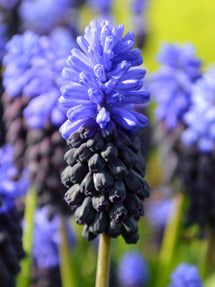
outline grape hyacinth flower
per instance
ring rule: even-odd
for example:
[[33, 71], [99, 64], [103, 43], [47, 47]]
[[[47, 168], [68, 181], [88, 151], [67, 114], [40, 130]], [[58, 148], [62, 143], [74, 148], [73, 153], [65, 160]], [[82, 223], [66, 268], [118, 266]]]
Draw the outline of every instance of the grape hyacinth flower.
[[201, 61], [196, 57], [194, 48], [190, 43], [183, 46], [180, 46], [176, 44], [164, 44], [161, 49], [160, 53], [158, 56], [158, 60], [162, 65], [159, 71], [153, 74], [150, 88], [153, 96], [158, 105], [155, 111], [155, 117], [164, 124], [167, 130], [171, 131], [177, 128], [183, 120], [182, 121], [183, 116], [190, 106], [191, 102], [192, 84], [201, 77]]
[[[61, 235], [60, 228], [61, 224], [60, 215], [56, 213], [53, 213], [53, 206], [47, 205], [41, 208], [37, 208], [35, 213], [34, 220], [34, 234], [32, 251], [33, 253], [33, 258], [34, 264], [38, 267], [42, 269], [55, 267], [60, 265], [59, 248], [61, 241]], [[74, 235], [67, 219], [64, 219], [67, 227], [67, 236], [70, 247], [74, 245], [75, 240]]]
[[64, 24], [65, 21], [68, 22], [69, 16], [68, 12], [71, 5], [73, 1], [67, 0], [39, 0], [35, 1], [27, 0], [23, 0], [19, 8], [19, 16], [22, 22], [22, 27], [25, 30], [31, 30], [40, 35], [48, 34], [55, 28], [59, 26]]
[[118, 279], [121, 287], [141, 287], [146, 286], [146, 284], [149, 278], [149, 267], [145, 259], [141, 253], [137, 251], [132, 251], [125, 253], [120, 259], [118, 267]]
[[[158, 59], [162, 66], [151, 78], [150, 88], [155, 100], [157, 104], [155, 111], [156, 126], [154, 129], [155, 140], [159, 146], [161, 161], [163, 165], [164, 174], [166, 182], [170, 182], [175, 175], [179, 158], [178, 157], [175, 151], [177, 149], [180, 142], [180, 137], [184, 127], [183, 117], [190, 107], [191, 103], [192, 86], [201, 76], [201, 61], [196, 57], [194, 48], [190, 43], [183, 46], [180, 46], [176, 44], [166, 44], [162, 46], [160, 54], [158, 55]], [[168, 162], [165, 160], [168, 156]]]
[[108, 15], [111, 14], [112, 4], [113, 6], [113, 0], [87, 0], [89, 6], [92, 7], [93, 7], [94, 10], [98, 11], [104, 15]]
[[28, 94], [28, 86], [32, 84], [34, 75], [32, 69], [32, 60], [34, 56], [38, 54], [40, 50], [39, 43], [39, 36], [31, 31], [27, 31], [22, 35], [17, 34], [13, 36], [11, 40], [6, 44], [6, 54], [3, 60], [3, 64], [5, 68], [3, 75], [3, 84], [6, 94], [11, 95], [9, 96], [15, 98], [23, 94]]
[[[0, 66], [2, 69], [2, 61], [5, 51], [5, 47], [7, 40], [7, 26], [4, 22], [4, 17], [3, 13], [0, 12]], [[3, 110], [2, 95], [3, 91], [2, 82], [2, 76], [0, 76], [0, 146], [4, 145], [5, 141], [5, 127], [3, 119]]]
[[13, 155], [14, 157], [13, 147], [9, 144], [7, 144], [0, 148], [0, 170], [1, 170], [0, 174], [1, 190], [1, 195], [9, 199], [7, 200], [13, 201], [25, 194], [28, 188], [28, 176], [26, 171], [22, 173], [22, 175], [18, 180], [17, 178], [17, 174], [18, 172], [16, 168], [13, 164]]
[[132, 9], [135, 14], [140, 15], [141, 15], [144, 10], [146, 10], [148, 0], [133, 0], [132, 3]]
[[148, 32], [147, 26], [148, 26], [147, 22], [146, 13], [148, 4], [148, 0], [132, 0], [132, 9], [133, 13], [132, 20], [135, 31], [135, 36], [137, 40], [137, 44], [140, 49], [142, 49], [143, 48], [145, 43], [146, 43], [147, 32]]
[[[61, 287], [60, 269], [59, 271], [60, 263], [59, 246], [61, 243], [61, 237], [62, 235], [60, 231], [61, 223], [60, 217], [58, 213], [53, 214], [53, 207], [48, 205], [41, 208], [37, 208], [35, 213], [34, 220], [34, 233], [32, 250], [33, 256], [33, 269], [32, 273], [31, 286], [43, 286], [41, 282], [50, 282], [44, 286], [56, 286]], [[70, 248], [74, 245], [75, 239], [74, 235], [67, 219], [64, 219], [66, 224], [68, 241]]]
[[181, 263], [172, 274], [171, 277], [171, 284], [167, 286], [169, 287], [202, 287], [203, 285], [196, 266], [187, 264], [188, 263]]
[[0, 0], [0, 8], [6, 9], [7, 10], [11, 10], [17, 7], [20, 2], [20, 0], [9, 0], [11, 1], [5, 0]]
[[3, 86], [5, 91], [2, 97], [2, 101], [4, 106], [4, 116], [3, 116], [7, 132], [6, 136], [6, 140], [14, 146], [14, 162], [21, 172], [22, 172], [24, 165], [24, 155], [26, 147], [26, 127], [23, 115], [23, 111], [30, 99], [25, 91], [28, 90], [28, 86], [34, 83], [31, 63], [32, 59], [39, 51], [39, 37], [32, 32], [29, 31], [22, 35], [14, 35], [10, 41], [6, 45], [6, 53], [3, 59], [3, 64], [5, 68], [3, 75]]
[[8, 29], [6, 24], [4, 20], [4, 15], [1, 11], [0, 14], [0, 65], [2, 64], [2, 60], [5, 52], [5, 47], [7, 40], [7, 29]]
[[58, 28], [53, 30], [49, 37], [43, 36], [39, 38], [40, 52], [32, 60], [32, 68], [34, 72], [34, 81], [36, 85], [29, 85], [28, 90], [28, 94], [37, 93], [25, 109], [23, 113], [25, 117], [27, 128], [27, 139], [26, 137], [27, 147], [25, 157], [29, 168], [32, 180], [36, 183], [37, 191], [39, 195], [38, 204], [43, 205], [49, 203], [53, 204], [62, 211], [68, 213], [69, 209], [62, 199], [65, 190], [61, 184], [60, 173], [65, 167], [65, 163], [63, 156], [66, 150], [66, 144], [60, 135], [58, 129], [65, 119], [65, 112], [59, 107], [58, 100], [60, 93], [59, 88], [64, 82], [61, 76], [61, 72], [67, 57], [71, 48], [74, 44], [72, 37], [68, 30], [64, 28]]
[[[214, 76], [215, 78], [215, 67], [204, 74], [203, 77], [196, 82], [192, 89], [191, 106], [188, 112], [184, 114], [183, 120], [186, 124], [186, 128], [182, 135], [182, 141], [185, 145], [190, 146], [195, 146], [202, 153], [210, 153], [214, 151], [215, 145], [215, 89]], [[201, 121], [197, 120], [201, 118]]]
[[159, 231], [163, 231], [170, 218], [171, 218], [173, 214], [175, 209], [175, 205], [172, 197], [170, 197], [171, 192], [168, 186], [160, 186], [158, 187], [152, 191], [152, 195], [151, 199], [148, 203], [146, 212], [147, 216], [147, 218], [151, 226]]
[[214, 194], [215, 184], [214, 176], [215, 158], [214, 152], [215, 142], [214, 132], [215, 124], [215, 108], [214, 104], [215, 96], [215, 87], [214, 83], [215, 69], [211, 69], [203, 75], [203, 77], [197, 81], [193, 87], [192, 100], [192, 104], [188, 112], [184, 116], [184, 120], [186, 127], [181, 136], [182, 143], [177, 150], [178, 156], [181, 160], [178, 163], [178, 174], [184, 184], [185, 192], [188, 196], [190, 200], [187, 217], [187, 226], [196, 223], [200, 226], [200, 236], [204, 235], [204, 231], [207, 225], [210, 225], [214, 231], [215, 229], [215, 214], [214, 210], [215, 198]]
[[[8, 130], [7, 137], [15, 146], [15, 160], [20, 159], [22, 162], [21, 169], [24, 163], [27, 164], [30, 172], [31, 181], [36, 184], [36, 190], [39, 196], [38, 203], [40, 206], [52, 202], [58, 208], [67, 213], [70, 210], [61, 198], [64, 193], [64, 189], [61, 184], [59, 172], [63, 170], [65, 166], [63, 155], [66, 149], [66, 145], [59, 133], [58, 129], [65, 119], [65, 113], [59, 108], [58, 99], [60, 94], [59, 88], [63, 83], [61, 76], [61, 71], [71, 48], [73, 45], [73, 39], [69, 31], [64, 28], [57, 28], [48, 36], [39, 36], [32, 32], [28, 31], [21, 35], [15, 35], [8, 44], [8, 52], [4, 60], [6, 67], [4, 75], [5, 93], [5, 113], [4, 117], [6, 121]], [[13, 90], [10, 88], [10, 84], [15, 78]]]
[[68, 67], [63, 68], [63, 76], [69, 82], [61, 88], [60, 102], [67, 112], [67, 121], [61, 126], [60, 131], [62, 135], [66, 140], [70, 149], [64, 157], [68, 165], [62, 174], [62, 183], [69, 188], [65, 195], [65, 199], [74, 212], [74, 219], [76, 223], [84, 225], [83, 236], [88, 240], [92, 240], [99, 234], [104, 232], [111, 237], [116, 237], [121, 234], [127, 243], [136, 243], [139, 238], [137, 220], [144, 214], [142, 200], [149, 196], [149, 186], [143, 177], [145, 173], [145, 162], [139, 152], [140, 148], [137, 137], [137, 131], [147, 125], [147, 118], [143, 115], [133, 111], [134, 104], [146, 103], [149, 99], [149, 93], [144, 91], [142, 79], [147, 71], [140, 69], [134, 67], [142, 64], [142, 57], [139, 49], [133, 49], [135, 41], [133, 33], [129, 31], [123, 38], [124, 26], [120, 25], [113, 27], [109, 21], [103, 21], [100, 24], [94, 20], [85, 30], [85, 35], [76, 38], [81, 50], [74, 47], [67, 61]]
[[19, 262], [25, 255], [23, 250], [22, 243], [22, 232], [20, 224], [20, 220], [16, 209], [15, 200], [26, 192], [27, 186], [27, 182], [23, 179], [16, 181], [11, 180], [16, 174], [16, 170], [12, 163], [12, 147], [8, 145], [4, 145], [0, 150], [0, 286], [15, 286], [15, 277], [20, 270]]

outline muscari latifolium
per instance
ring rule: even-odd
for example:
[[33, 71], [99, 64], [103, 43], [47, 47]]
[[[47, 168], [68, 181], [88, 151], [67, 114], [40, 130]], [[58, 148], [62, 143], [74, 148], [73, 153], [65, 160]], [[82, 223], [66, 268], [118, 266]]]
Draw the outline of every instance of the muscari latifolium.
[[83, 234], [88, 240], [92, 240], [99, 234], [104, 232], [111, 237], [116, 237], [121, 234], [127, 243], [136, 243], [138, 239], [138, 220], [143, 214], [143, 207], [142, 200], [149, 196], [149, 188], [147, 182], [142, 178], [145, 174], [145, 163], [140, 154], [140, 147], [136, 136], [139, 129], [147, 126], [147, 119], [144, 115], [133, 111], [134, 105], [149, 102], [149, 93], [143, 89], [143, 80], [146, 70], [134, 67], [143, 64], [140, 49], [133, 49], [135, 42], [134, 34], [130, 32], [123, 36], [125, 26], [121, 25], [113, 27], [110, 22], [104, 21], [100, 23], [93, 21], [86, 27], [84, 36], [78, 36], [77, 42], [81, 49], [74, 48], [67, 60], [67, 66], [63, 70], [63, 77], [69, 82], [61, 88], [60, 104], [67, 112], [67, 119], [60, 129], [62, 136], [66, 139], [70, 149], [65, 155], [68, 166], [62, 173], [62, 182], [69, 188], [65, 195], [65, 199], [73, 210], [76, 223], [84, 225]]

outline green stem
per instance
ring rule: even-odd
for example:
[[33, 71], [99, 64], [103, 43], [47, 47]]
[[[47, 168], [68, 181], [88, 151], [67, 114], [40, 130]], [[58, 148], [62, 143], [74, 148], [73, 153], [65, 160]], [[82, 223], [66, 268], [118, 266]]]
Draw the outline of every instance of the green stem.
[[157, 286], [162, 287], [167, 285], [169, 273], [171, 268], [171, 264], [173, 260], [174, 254], [178, 240], [180, 229], [181, 223], [181, 219], [182, 211], [184, 203], [184, 196], [182, 193], [178, 193], [176, 196], [175, 200], [177, 205], [175, 210], [175, 214], [173, 216], [169, 221], [165, 229], [159, 256], [157, 266], [157, 271], [156, 282], [155, 286]]
[[37, 198], [35, 190], [35, 187], [32, 185], [29, 190], [26, 196], [25, 209], [24, 219], [23, 240], [23, 248], [26, 253], [26, 257], [22, 260], [20, 265], [21, 267], [21, 271], [18, 276], [17, 278], [17, 282], [16, 286], [19, 287], [29, 287], [32, 258], [31, 254], [32, 250], [33, 233], [34, 225], [34, 215], [36, 207], [37, 202]]
[[206, 250], [200, 263], [200, 272], [202, 276], [203, 279], [205, 279], [210, 272], [213, 271], [214, 271], [215, 257], [215, 235], [212, 229], [211, 231], [210, 229], [209, 233]]
[[60, 252], [61, 261], [60, 268], [62, 284], [63, 287], [71, 287], [75, 285], [74, 281], [73, 270], [71, 262], [70, 253], [68, 245], [66, 229], [65, 223], [65, 219], [63, 215], [61, 215], [61, 241], [59, 250]]
[[109, 285], [109, 279], [110, 267], [111, 247], [111, 238], [104, 233], [100, 235], [99, 246], [97, 264], [96, 283], [95, 287], [108, 287]]

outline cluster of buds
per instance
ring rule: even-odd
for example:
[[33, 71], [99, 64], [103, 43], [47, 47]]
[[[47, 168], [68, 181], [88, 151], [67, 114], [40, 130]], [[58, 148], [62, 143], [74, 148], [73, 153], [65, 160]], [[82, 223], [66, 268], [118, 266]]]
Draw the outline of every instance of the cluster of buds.
[[145, 162], [143, 158], [140, 154], [140, 148], [136, 137], [132, 142], [125, 131], [112, 129], [112, 133], [100, 133], [98, 132], [90, 133], [87, 124], [80, 128], [77, 132], [72, 133], [67, 142], [70, 148], [65, 155], [65, 159], [68, 165], [62, 174], [62, 182], [69, 188], [65, 195], [65, 199], [74, 212], [74, 219], [77, 224], [84, 224], [83, 235], [87, 240], [92, 240], [99, 234], [104, 232], [112, 237], [116, 237], [121, 234], [127, 243], [136, 243], [138, 239], [138, 227], [137, 223], [140, 217], [144, 215], [144, 210], [142, 201], [149, 196], [149, 188], [147, 183], [144, 178], [145, 172]]

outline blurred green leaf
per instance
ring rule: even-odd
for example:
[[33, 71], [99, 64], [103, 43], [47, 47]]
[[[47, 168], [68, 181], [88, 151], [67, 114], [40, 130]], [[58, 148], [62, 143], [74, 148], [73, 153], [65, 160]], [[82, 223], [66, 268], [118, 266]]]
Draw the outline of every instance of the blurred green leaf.
[[37, 202], [37, 198], [35, 190], [35, 187], [32, 185], [29, 190], [26, 196], [25, 210], [24, 219], [23, 240], [23, 248], [26, 253], [26, 257], [22, 260], [20, 264], [21, 268], [21, 271], [17, 277], [17, 283], [16, 287], [29, 287], [31, 269], [32, 259], [32, 254], [31, 256], [32, 248], [33, 235], [34, 223], [34, 215], [36, 207]]

